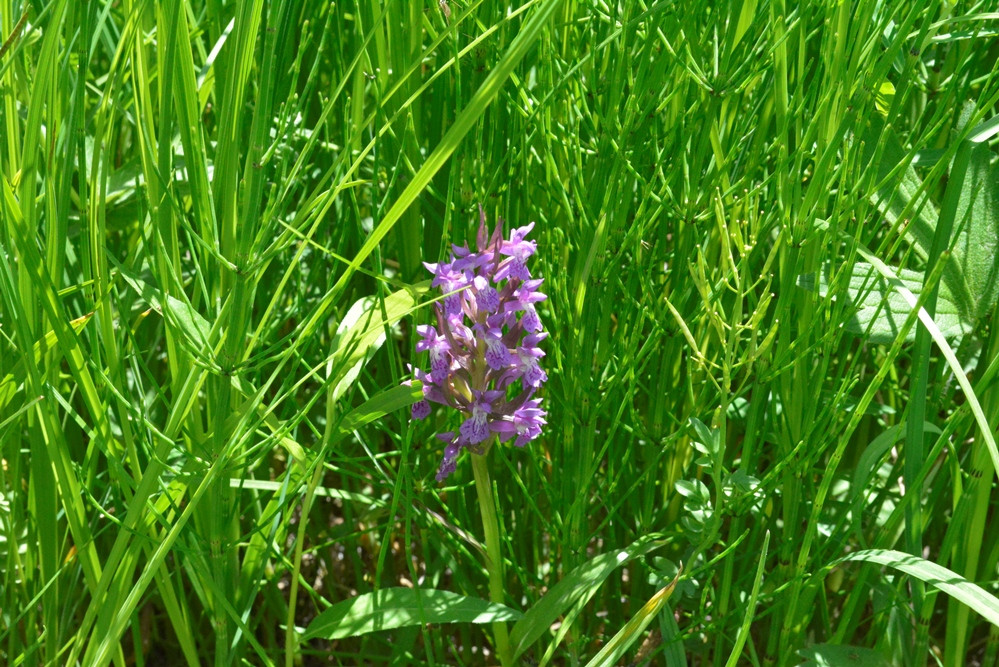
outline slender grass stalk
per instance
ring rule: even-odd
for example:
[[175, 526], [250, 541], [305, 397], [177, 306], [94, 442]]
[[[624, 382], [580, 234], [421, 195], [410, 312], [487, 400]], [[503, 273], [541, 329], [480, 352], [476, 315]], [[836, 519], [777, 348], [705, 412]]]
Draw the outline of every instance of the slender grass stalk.
[[[491, 601], [501, 604], [505, 604], [505, 589], [504, 570], [500, 531], [496, 510], [496, 500], [489, 472], [487, 458], [488, 450], [483, 454], [471, 454], [476, 489], [486, 545], [487, 569], [489, 580], [489, 597]], [[499, 621], [492, 624], [495, 651], [503, 667], [511, 667], [513, 663], [510, 647], [508, 630], [505, 622]]]

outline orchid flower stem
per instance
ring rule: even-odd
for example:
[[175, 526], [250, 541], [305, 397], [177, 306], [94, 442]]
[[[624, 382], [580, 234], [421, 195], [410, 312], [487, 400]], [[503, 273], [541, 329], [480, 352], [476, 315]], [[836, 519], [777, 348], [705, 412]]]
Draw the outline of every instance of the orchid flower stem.
[[[486, 546], [490, 601], [499, 604], [505, 604], [503, 566], [500, 542], [499, 527], [492, 485], [487, 464], [488, 449], [484, 455], [472, 453], [471, 455], [479, 506], [482, 518]], [[494, 645], [502, 667], [511, 667], [512, 663], [507, 627], [505, 622], [493, 622]]]

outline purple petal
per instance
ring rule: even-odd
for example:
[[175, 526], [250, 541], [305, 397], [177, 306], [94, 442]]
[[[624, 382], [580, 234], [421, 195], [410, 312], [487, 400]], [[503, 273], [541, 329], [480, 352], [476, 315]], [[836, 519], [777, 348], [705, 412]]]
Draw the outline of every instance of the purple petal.
[[438, 438], [443, 440], [448, 443], [445, 449], [436, 477], [438, 482], [442, 482], [451, 474], [456, 470], [456, 462], [463, 444], [461, 437], [455, 440], [453, 431], [442, 434], [438, 434]]
[[525, 390], [529, 387], [537, 388], [543, 383], [547, 381], [547, 375], [536, 360], [532, 359], [523, 373], [522, 380], [525, 386]]
[[486, 346], [485, 359], [490, 368], [496, 371], [500, 370], [510, 364], [510, 354], [508, 349], [499, 338], [487, 334], [484, 341]]
[[500, 296], [498, 291], [488, 283], [488, 280], [482, 276], [477, 276], [474, 280], [474, 284], [476, 288], [476, 301], [479, 309], [488, 313], [494, 313], [499, 309], [500, 303]]
[[473, 410], [473, 415], [464, 421], [460, 427], [460, 434], [472, 444], [476, 444], [482, 442], [488, 438], [490, 432], [485, 411]]
[[439, 351], [431, 351], [431, 378], [437, 384], [442, 385], [446, 382], [451, 366], [450, 359], [450, 355], [445, 352]]
[[521, 318], [520, 323], [526, 331], [533, 332], [540, 332], [543, 328], [539, 317], [533, 305], [531, 304], [527, 304], [524, 311], [524, 314]]
[[431, 406], [427, 400], [420, 400], [412, 405], [411, 410], [411, 418], [414, 420], [422, 420], [429, 416], [431, 412]]

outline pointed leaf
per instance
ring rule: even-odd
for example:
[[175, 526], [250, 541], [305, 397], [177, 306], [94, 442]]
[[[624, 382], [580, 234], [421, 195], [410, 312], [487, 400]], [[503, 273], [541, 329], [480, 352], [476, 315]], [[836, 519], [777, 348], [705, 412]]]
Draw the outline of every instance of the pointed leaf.
[[596, 656], [587, 663], [587, 667], [612, 667], [640, 636], [666, 603], [675, 588], [680, 572], [678, 572], [671, 583], [656, 593], [602, 649]]
[[[161, 290], [133, 275], [123, 266], [117, 262], [109, 255], [123, 279], [129, 284], [143, 302], [162, 316], [168, 325], [173, 325], [174, 330], [185, 338], [192, 349], [202, 351], [209, 349], [211, 325], [201, 314], [188, 303], [169, 295], [165, 299]], [[169, 312], [164, 314], [164, 301], [165, 301]]]
[[717, 454], [721, 446], [720, 441], [720, 433], [718, 429], [710, 428], [697, 418], [691, 417], [689, 421], [696, 433], [700, 443], [705, 446], [710, 454]]
[[384, 299], [384, 312], [382, 302], [372, 297], [366, 297], [355, 302], [342, 319], [334, 338], [332, 355], [327, 365], [327, 374], [337, 378], [333, 393], [334, 401], [343, 396], [356, 379], [363, 365], [384, 342], [386, 326], [392, 326], [416, 307], [417, 297], [428, 289], [429, 281], [425, 281], [417, 285], [394, 292]]
[[366, 594], [335, 604], [313, 620], [303, 637], [305, 641], [316, 638], [335, 639], [357, 636], [373, 632], [429, 623], [471, 623], [480, 624], [501, 621], [515, 621], [523, 615], [514, 609], [478, 598], [469, 597], [442, 590], [428, 589], [389, 588]]
[[639, 557], [666, 543], [649, 538], [644, 538], [635, 542], [628, 548], [600, 555], [577, 567], [554, 586], [535, 604], [524, 614], [523, 618], [514, 625], [510, 635], [511, 648], [515, 659], [549, 630], [551, 624], [576, 603], [587, 600], [591, 597], [613, 571], [634, 558]]
[[415, 381], [410, 385], [400, 385], [379, 393], [348, 413], [341, 422], [336, 433], [332, 438], [333, 443], [337, 442], [356, 429], [381, 417], [396, 410], [409, 406], [418, 401], [423, 399], [422, 383]]

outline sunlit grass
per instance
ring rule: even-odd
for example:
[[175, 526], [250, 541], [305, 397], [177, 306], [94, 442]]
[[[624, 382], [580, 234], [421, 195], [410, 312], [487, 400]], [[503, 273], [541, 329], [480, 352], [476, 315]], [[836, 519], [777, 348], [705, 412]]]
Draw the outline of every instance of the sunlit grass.
[[[999, 665], [999, 550], [994, 468], [999, 366], [999, 173], [995, 167], [997, 19], [987, 2], [577, 2], [573, 0], [341, 3], [313, 0], [132, 0], [88, 2], [0, 0], [2, 126], [0, 216], [0, 663], [33, 665], [284, 664], [498, 664], [490, 620], [508, 621], [514, 664], [740, 664]], [[504, 602], [491, 607], [486, 551], [470, 456], [443, 485], [434, 481], [443, 445], [432, 435], [458, 426], [447, 410], [410, 424], [409, 364], [426, 367], [414, 350], [415, 326], [432, 320], [424, 263], [445, 259], [452, 243], [474, 242], [479, 205], [511, 227], [536, 222], [533, 273], [544, 276], [548, 427], [528, 448], [494, 447], [487, 457], [497, 505]]]

